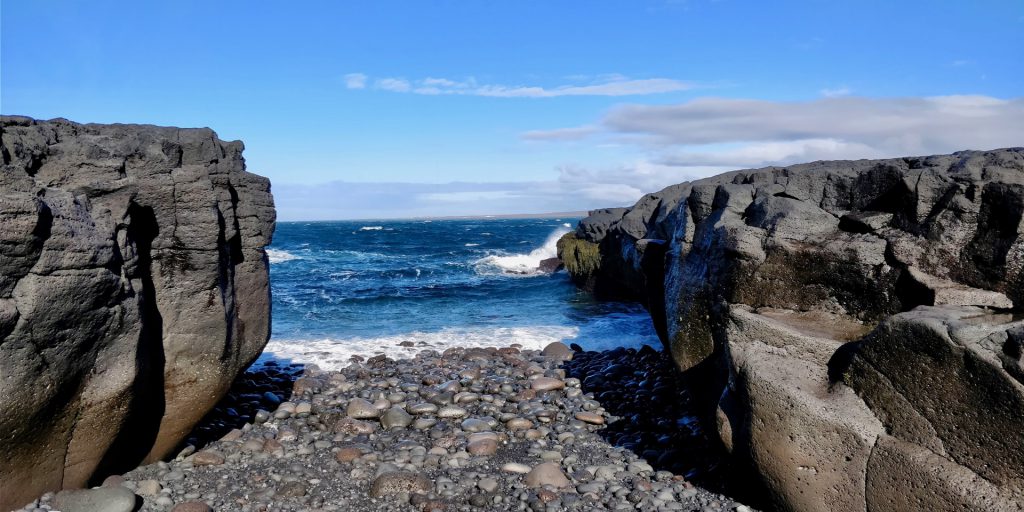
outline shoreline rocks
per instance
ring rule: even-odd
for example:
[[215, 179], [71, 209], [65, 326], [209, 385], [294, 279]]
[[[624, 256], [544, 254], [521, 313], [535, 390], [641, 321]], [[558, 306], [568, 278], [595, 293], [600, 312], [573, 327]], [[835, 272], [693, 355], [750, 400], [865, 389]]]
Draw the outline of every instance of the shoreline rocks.
[[[238, 380], [225, 402], [189, 437], [197, 444], [184, 446], [174, 460], [143, 466], [125, 473], [118, 485], [140, 497], [142, 512], [174, 510], [186, 503], [202, 504], [214, 510], [304, 510], [308, 511], [435, 510], [697, 510], [720, 511], [749, 510], [731, 499], [693, 485], [685, 476], [658, 469], [629, 449], [608, 443], [602, 432], [627, 419], [609, 415], [601, 401], [563, 364], [564, 346], [548, 349], [554, 356], [512, 347], [497, 349], [451, 349], [441, 353], [427, 350], [408, 360], [379, 359], [372, 365], [358, 361], [337, 372], [322, 371], [312, 366], [285, 365], [252, 369]], [[222, 432], [229, 414], [243, 396], [257, 396], [258, 380], [282, 376], [292, 377], [296, 390], [257, 422], [254, 415], [217, 440], [200, 436]], [[590, 375], [600, 375], [611, 386], [622, 374], [592, 365], [602, 354], [576, 352], [572, 361], [584, 361]], [[361, 415], [366, 404], [389, 403], [382, 417], [358, 419], [349, 416], [349, 404], [361, 404], [352, 411]], [[385, 428], [389, 412], [397, 409], [425, 422]], [[477, 398], [458, 402], [462, 414], [442, 417], [441, 411], [455, 405], [455, 387]], [[45, 496], [24, 510], [53, 508], [53, 496]], [[575, 416], [584, 413], [605, 418], [606, 426], [581, 420]], [[540, 377], [561, 383], [540, 391], [532, 386]], [[681, 419], [666, 416], [649, 421], [675, 422]], [[623, 350], [627, 358], [637, 357], [638, 350]], [[311, 404], [307, 412], [297, 413], [300, 404]]]
[[734, 461], [758, 473], [779, 508], [797, 510], [1021, 510], [1024, 503], [1024, 373], [1020, 371], [1024, 300], [1024, 147], [896, 159], [824, 162], [732, 172], [647, 194], [630, 208], [595, 211], [559, 242], [559, 255], [575, 283], [599, 296], [625, 297], [645, 303], [661, 340], [692, 391], [699, 421], [714, 432]]
[[274, 230], [275, 216], [269, 181], [245, 170], [242, 142], [222, 142], [212, 130], [132, 125], [80, 124], [61, 119], [42, 121], [16, 116], [0, 117], [2, 165], [0, 176], [0, 402], [0, 511], [16, 507], [48, 490], [80, 487], [168, 454], [223, 395], [237, 375], [257, 357], [268, 340], [270, 303], [266, 247]]

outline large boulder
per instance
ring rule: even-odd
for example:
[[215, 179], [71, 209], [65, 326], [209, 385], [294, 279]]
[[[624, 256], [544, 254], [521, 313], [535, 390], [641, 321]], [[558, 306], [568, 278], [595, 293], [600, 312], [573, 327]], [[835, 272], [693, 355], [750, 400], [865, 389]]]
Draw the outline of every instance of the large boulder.
[[242, 142], [221, 142], [212, 130], [132, 125], [101, 125], [3, 116], [0, 186], [0, 410], [0, 510], [12, 509], [49, 490], [82, 487], [105, 475], [166, 456], [224, 393], [233, 379], [259, 355], [270, 334], [270, 301], [266, 247], [274, 231], [275, 213], [268, 180], [245, 171]]
[[590, 289], [616, 288], [645, 303], [668, 351], [705, 406], [706, 421], [715, 421], [726, 448], [757, 470], [778, 507], [790, 510], [986, 510], [1020, 506], [1022, 471], [1021, 336], [1021, 323], [992, 314], [1024, 310], [1024, 148], [913, 158], [816, 163], [733, 172], [646, 195], [629, 211], [596, 215], [561, 243], [566, 268], [579, 283], [580, 254], [586, 255], [586, 283]]

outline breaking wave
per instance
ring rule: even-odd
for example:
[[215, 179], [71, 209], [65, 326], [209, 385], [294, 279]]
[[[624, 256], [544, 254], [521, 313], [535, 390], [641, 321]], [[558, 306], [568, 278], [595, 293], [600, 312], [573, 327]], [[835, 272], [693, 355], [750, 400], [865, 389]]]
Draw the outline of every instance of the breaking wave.
[[550, 234], [542, 246], [526, 254], [490, 255], [473, 262], [477, 267], [477, 272], [485, 274], [495, 269], [503, 273], [518, 275], [535, 275], [540, 274], [539, 265], [544, 260], [557, 257], [557, 241], [570, 230], [561, 226]]
[[302, 258], [283, 250], [273, 249], [265, 249], [270, 263], [273, 264], [299, 259]]

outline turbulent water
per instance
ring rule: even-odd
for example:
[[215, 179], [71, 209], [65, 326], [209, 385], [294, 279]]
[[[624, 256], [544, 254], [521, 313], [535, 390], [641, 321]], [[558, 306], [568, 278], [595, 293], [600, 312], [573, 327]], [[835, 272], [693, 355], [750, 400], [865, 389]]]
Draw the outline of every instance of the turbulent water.
[[638, 305], [617, 303], [598, 303], [574, 288], [563, 271], [552, 275], [536, 271], [539, 261], [555, 256], [555, 243], [578, 219], [357, 221], [279, 224], [269, 253], [273, 299], [273, 335], [263, 356], [335, 368], [346, 365], [352, 355], [370, 356], [383, 353], [396, 358], [427, 348], [441, 350], [453, 346], [505, 346], [518, 343], [525, 348], [540, 348], [553, 341], [575, 342], [588, 349], [659, 344], [648, 316]]

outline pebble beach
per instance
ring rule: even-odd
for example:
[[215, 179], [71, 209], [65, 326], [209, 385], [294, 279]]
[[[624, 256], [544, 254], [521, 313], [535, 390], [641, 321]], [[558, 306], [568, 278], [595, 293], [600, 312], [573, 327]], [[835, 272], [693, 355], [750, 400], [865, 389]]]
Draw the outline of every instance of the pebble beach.
[[22, 510], [77, 510], [202, 512], [207, 511], [501, 511], [620, 510], [749, 511], [754, 509], [694, 483], [721, 481], [715, 456], [697, 422], [687, 416], [687, 392], [675, 383], [666, 356], [650, 348], [587, 352], [555, 342], [542, 351], [507, 348], [453, 348], [440, 352], [425, 349], [410, 359], [356, 358], [340, 371], [324, 371], [314, 366], [268, 361], [240, 376], [224, 400], [193, 432], [174, 459], [140, 467], [121, 475], [111, 475], [94, 489], [48, 493]]

